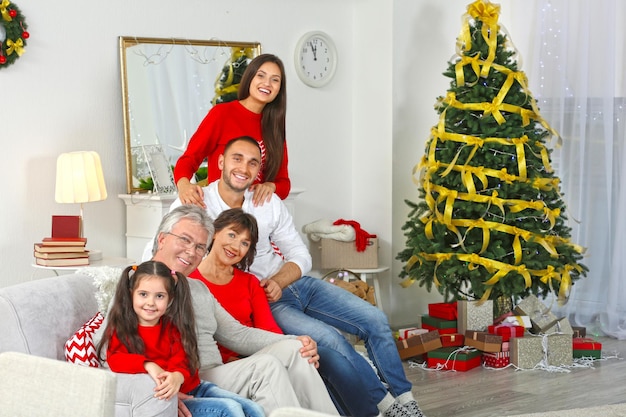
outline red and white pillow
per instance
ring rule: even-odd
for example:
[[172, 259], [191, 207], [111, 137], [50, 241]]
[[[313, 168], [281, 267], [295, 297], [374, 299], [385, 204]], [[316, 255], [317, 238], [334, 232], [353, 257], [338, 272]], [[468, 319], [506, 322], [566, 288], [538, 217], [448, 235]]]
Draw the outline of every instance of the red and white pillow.
[[99, 312], [83, 325], [65, 344], [64, 352], [67, 361], [75, 364], [93, 367], [100, 367], [96, 352], [93, 336], [96, 331], [100, 328], [104, 320], [104, 316]]

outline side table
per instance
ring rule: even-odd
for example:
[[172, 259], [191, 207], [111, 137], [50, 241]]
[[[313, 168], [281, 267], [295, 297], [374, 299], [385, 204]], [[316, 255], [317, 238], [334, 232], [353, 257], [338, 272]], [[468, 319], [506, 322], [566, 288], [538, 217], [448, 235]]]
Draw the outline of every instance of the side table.
[[[63, 266], [65, 267], [57, 266], [43, 266], [32, 263], [31, 266], [36, 269], [43, 270], [48, 270], [53, 271], [56, 276], [59, 276], [59, 271], [74, 272], [85, 267], [111, 266], [112, 267], [125, 267], [136, 262], [133, 259], [121, 257], [105, 257], [100, 260], [94, 261], [90, 261], [89, 265], [73, 266]], [[33, 279], [35, 271], [32, 273], [31, 280]]]

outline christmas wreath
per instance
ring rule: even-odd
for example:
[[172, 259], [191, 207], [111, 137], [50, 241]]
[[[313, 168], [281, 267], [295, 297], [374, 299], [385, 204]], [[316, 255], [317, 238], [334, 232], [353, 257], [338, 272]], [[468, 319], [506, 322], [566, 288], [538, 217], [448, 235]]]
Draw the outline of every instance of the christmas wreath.
[[8, 66], [15, 62], [25, 51], [26, 41], [29, 37], [27, 30], [27, 25], [23, 16], [19, 8], [8, 0], [0, 0], [0, 69]]

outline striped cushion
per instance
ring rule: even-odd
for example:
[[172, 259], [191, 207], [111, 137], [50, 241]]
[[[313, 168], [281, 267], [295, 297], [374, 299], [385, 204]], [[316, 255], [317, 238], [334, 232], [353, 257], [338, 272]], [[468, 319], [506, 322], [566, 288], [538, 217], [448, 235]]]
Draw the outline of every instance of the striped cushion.
[[95, 316], [88, 321], [65, 343], [64, 353], [67, 361], [79, 365], [95, 367], [101, 367], [97, 357], [93, 337], [94, 332], [99, 329], [104, 319], [102, 314], [99, 311]]

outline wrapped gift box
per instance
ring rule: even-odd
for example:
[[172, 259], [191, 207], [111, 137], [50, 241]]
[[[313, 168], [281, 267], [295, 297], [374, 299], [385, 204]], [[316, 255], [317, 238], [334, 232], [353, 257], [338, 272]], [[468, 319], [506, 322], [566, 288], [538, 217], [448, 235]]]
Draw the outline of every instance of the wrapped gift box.
[[596, 350], [601, 351], [602, 347], [602, 344], [591, 338], [573, 338], [572, 343], [574, 350]]
[[457, 320], [449, 320], [438, 318], [432, 317], [426, 314], [422, 316], [422, 327], [431, 331], [434, 330], [438, 330], [440, 334], [448, 334], [457, 333]]
[[573, 334], [573, 338], [582, 338], [586, 337], [586, 328], [581, 326], [572, 326]]
[[501, 352], [502, 338], [501, 336], [491, 334], [487, 332], [481, 332], [477, 331], [467, 330], [465, 334], [465, 344], [476, 348], [484, 352]]
[[568, 319], [564, 317], [565, 318], [558, 319], [555, 325], [546, 330], [545, 333], [560, 333], [570, 335], [568, 336], [573, 337], [574, 332], [572, 327]]
[[428, 352], [427, 357], [427, 364], [429, 368], [439, 368], [447, 370], [466, 371], [480, 366], [481, 362], [481, 355], [479, 351], [475, 349], [461, 349], [453, 347], [443, 347], [438, 349]]
[[601, 350], [580, 350], [574, 349], [573, 352], [573, 358], [584, 358], [597, 359], [601, 359], [602, 355], [601, 354]]
[[402, 328], [398, 330], [398, 338], [399, 340], [406, 339], [412, 336], [415, 336], [420, 334], [427, 333], [429, 330], [421, 328], [413, 327], [409, 328]]
[[442, 345], [442, 347], [455, 347], [464, 346], [464, 335], [458, 333], [454, 333], [452, 334], [440, 334], [440, 338]]
[[509, 352], [510, 350], [510, 341], [507, 341], [502, 343], [502, 347], [501, 351], [504, 352]]
[[428, 305], [428, 315], [432, 317], [448, 320], [457, 320], [457, 305], [456, 301], [451, 303], [432, 303]]
[[510, 352], [496, 352], [494, 353], [483, 353], [482, 356], [484, 365], [488, 367], [495, 368], [504, 368], [510, 364]]
[[532, 324], [529, 316], [528, 316], [511, 315], [503, 319], [501, 323], [506, 324], [511, 324], [521, 326], [528, 329], [532, 328]]
[[426, 333], [410, 337], [406, 339], [396, 341], [396, 343], [399, 353], [401, 359], [405, 359], [423, 354], [429, 351], [442, 347], [438, 331], [431, 331]]
[[512, 338], [510, 341], [510, 363], [521, 369], [533, 369], [543, 360], [543, 337], [529, 336], [529, 337], [517, 338]]
[[542, 337], [547, 337], [547, 364], [551, 366], [568, 366], [572, 364], [573, 356], [573, 347], [571, 335], [555, 333], [556, 334], [548, 334]]
[[555, 325], [558, 320], [556, 316], [534, 295], [531, 295], [524, 298], [515, 308], [515, 312], [520, 315], [525, 315], [530, 317], [532, 327], [531, 332], [535, 334], [543, 333]]
[[508, 342], [511, 337], [523, 337], [525, 330], [523, 326], [502, 324], [500, 325], [494, 325], [488, 326], [488, 331], [489, 333], [501, 336], [503, 342]]
[[457, 302], [457, 309], [458, 315], [457, 324], [458, 332], [464, 335], [467, 330], [483, 331], [486, 330], [489, 325], [493, 324], [493, 300], [487, 300], [481, 304], [477, 301], [466, 301], [462, 300]]

